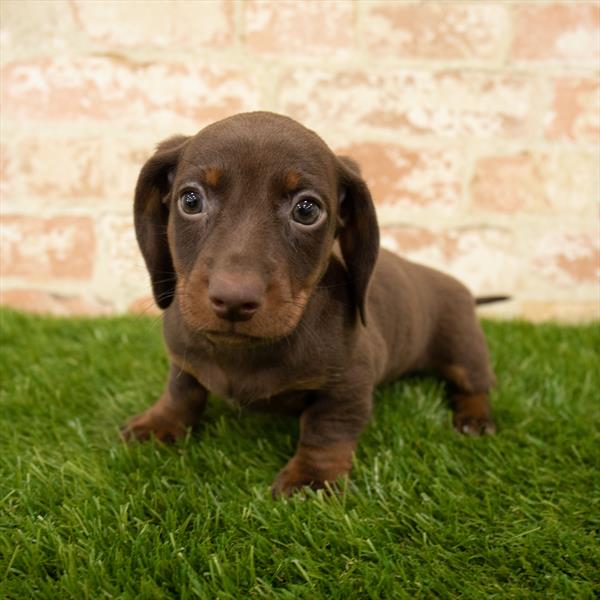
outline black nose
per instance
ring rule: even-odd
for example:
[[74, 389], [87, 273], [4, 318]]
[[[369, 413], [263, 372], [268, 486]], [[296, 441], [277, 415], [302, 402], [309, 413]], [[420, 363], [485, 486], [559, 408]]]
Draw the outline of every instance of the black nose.
[[252, 318], [261, 306], [265, 288], [264, 283], [257, 277], [251, 275], [222, 273], [213, 275], [210, 280], [208, 291], [209, 299], [214, 312], [219, 318], [231, 321], [246, 321]]

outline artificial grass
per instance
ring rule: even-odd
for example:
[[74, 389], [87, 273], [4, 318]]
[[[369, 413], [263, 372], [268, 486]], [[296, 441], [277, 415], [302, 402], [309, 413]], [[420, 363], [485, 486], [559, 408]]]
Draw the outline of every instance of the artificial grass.
[[352, 478], [343, 496], [327, 496], [320, 493], [273, 501], [269, 483], [294, 450], [297, 425], [293, 419], [238, 412], [213, 398], [200, 432], [169, 448], [154, 442], [129, 446], [118, 442], [117, 427], [129, 416], [147, 407], [161, 391], [167, 367], [158, 321], [133, 317], [90, 320], [38, 318], [3, 310], [0, 353], [1, 405], [0, 454], [0, 597], [7, 598], [322, 598], [537, 597], [592, 598], [600, 592], [600, 433], [600, 329], [597, 324], [574, 327], [488, 321], [485, 326], [500, 386], [492, 398], [500, 433], [492, 438], [468, 439], [452, 432], [440, 382], [412, 377], [378, 390], [375, 416], [361, 439]]

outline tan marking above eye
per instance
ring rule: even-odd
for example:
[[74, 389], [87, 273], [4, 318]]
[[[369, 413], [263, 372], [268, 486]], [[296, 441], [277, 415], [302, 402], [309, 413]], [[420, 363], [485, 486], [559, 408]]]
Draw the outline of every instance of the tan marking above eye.
[[285, 186], [287, 191], [293, 191], [299, 186], [301, 176], [297, 171], [291, 170], [285, 176], [284, 180]]
[[222, 175], [221, 171], [216, 167], [208, 167], [204, 172], [202, 178], [207, 185], [211, 187], [215, 187], [217, 186]]

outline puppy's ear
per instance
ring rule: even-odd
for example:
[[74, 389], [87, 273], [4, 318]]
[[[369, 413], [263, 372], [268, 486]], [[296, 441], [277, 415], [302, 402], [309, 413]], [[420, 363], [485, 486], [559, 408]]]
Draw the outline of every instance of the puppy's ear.
[[339, 241], [343, 257], [352, 283], [354, 299], [363, 324], [366, 324], [365, 304], [368, 285], [377, 259], [379, 248], [379, 230], [374, 205], [368, 188], [361, 176], [358, 164], [350, 157], [340, 156], [338, 160], [339, 182], [339, 216], [340, 220]]
[[143, 166], [137, 180], [134, 202], [134, 220], [137, 240], [150, 275], [155, 300], [160, 308], [165, 309], [170, 305], [175, 291], [176, 277], [167, 239], [167, 230], [169, 210], [168, 205], [164, 200], [170, 192], [172, 179], [180, 156], [189, 138], [184, 136], [175, 136], [164, 141], [158, 146], [156, 152]]

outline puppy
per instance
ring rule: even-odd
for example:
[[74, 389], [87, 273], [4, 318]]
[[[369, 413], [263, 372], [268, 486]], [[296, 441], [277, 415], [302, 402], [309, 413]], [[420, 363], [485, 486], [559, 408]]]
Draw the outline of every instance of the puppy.
[[141, 170], [135, 192], [134, 213], [137, 238], [150, 275], [155, 300], [163, 311], [164, 336], [171, 364], [167, 385], [156, 403], [123, 427], [124, 438], [174, 440], [198, 424], [210, 392], [239, 402], [277, 410], [291, 410], [300, 415], [300, 440], [295, 454], [274, 479], [272, 494], [288, 495], [304, 485], [319, 488], [349, 473], [358, 437], [371, 416], [374, 386], [413, 371], [434, 370], [452, 384], [453, 425], [459, 432], [474, 435], [494, 433], [488, 394], [494, 383], [484, 336], [475, 316], [473, 297], [460, 282], [435, 270], [409, 262], [379, 248], [378, 226], [372, 198], [355, 162], [335, 155], [315, 133], [286, 117], [266, 112], [255, 112], [233, 116], [208, 126], [193, 137], [176, 136], [163, 142]]

